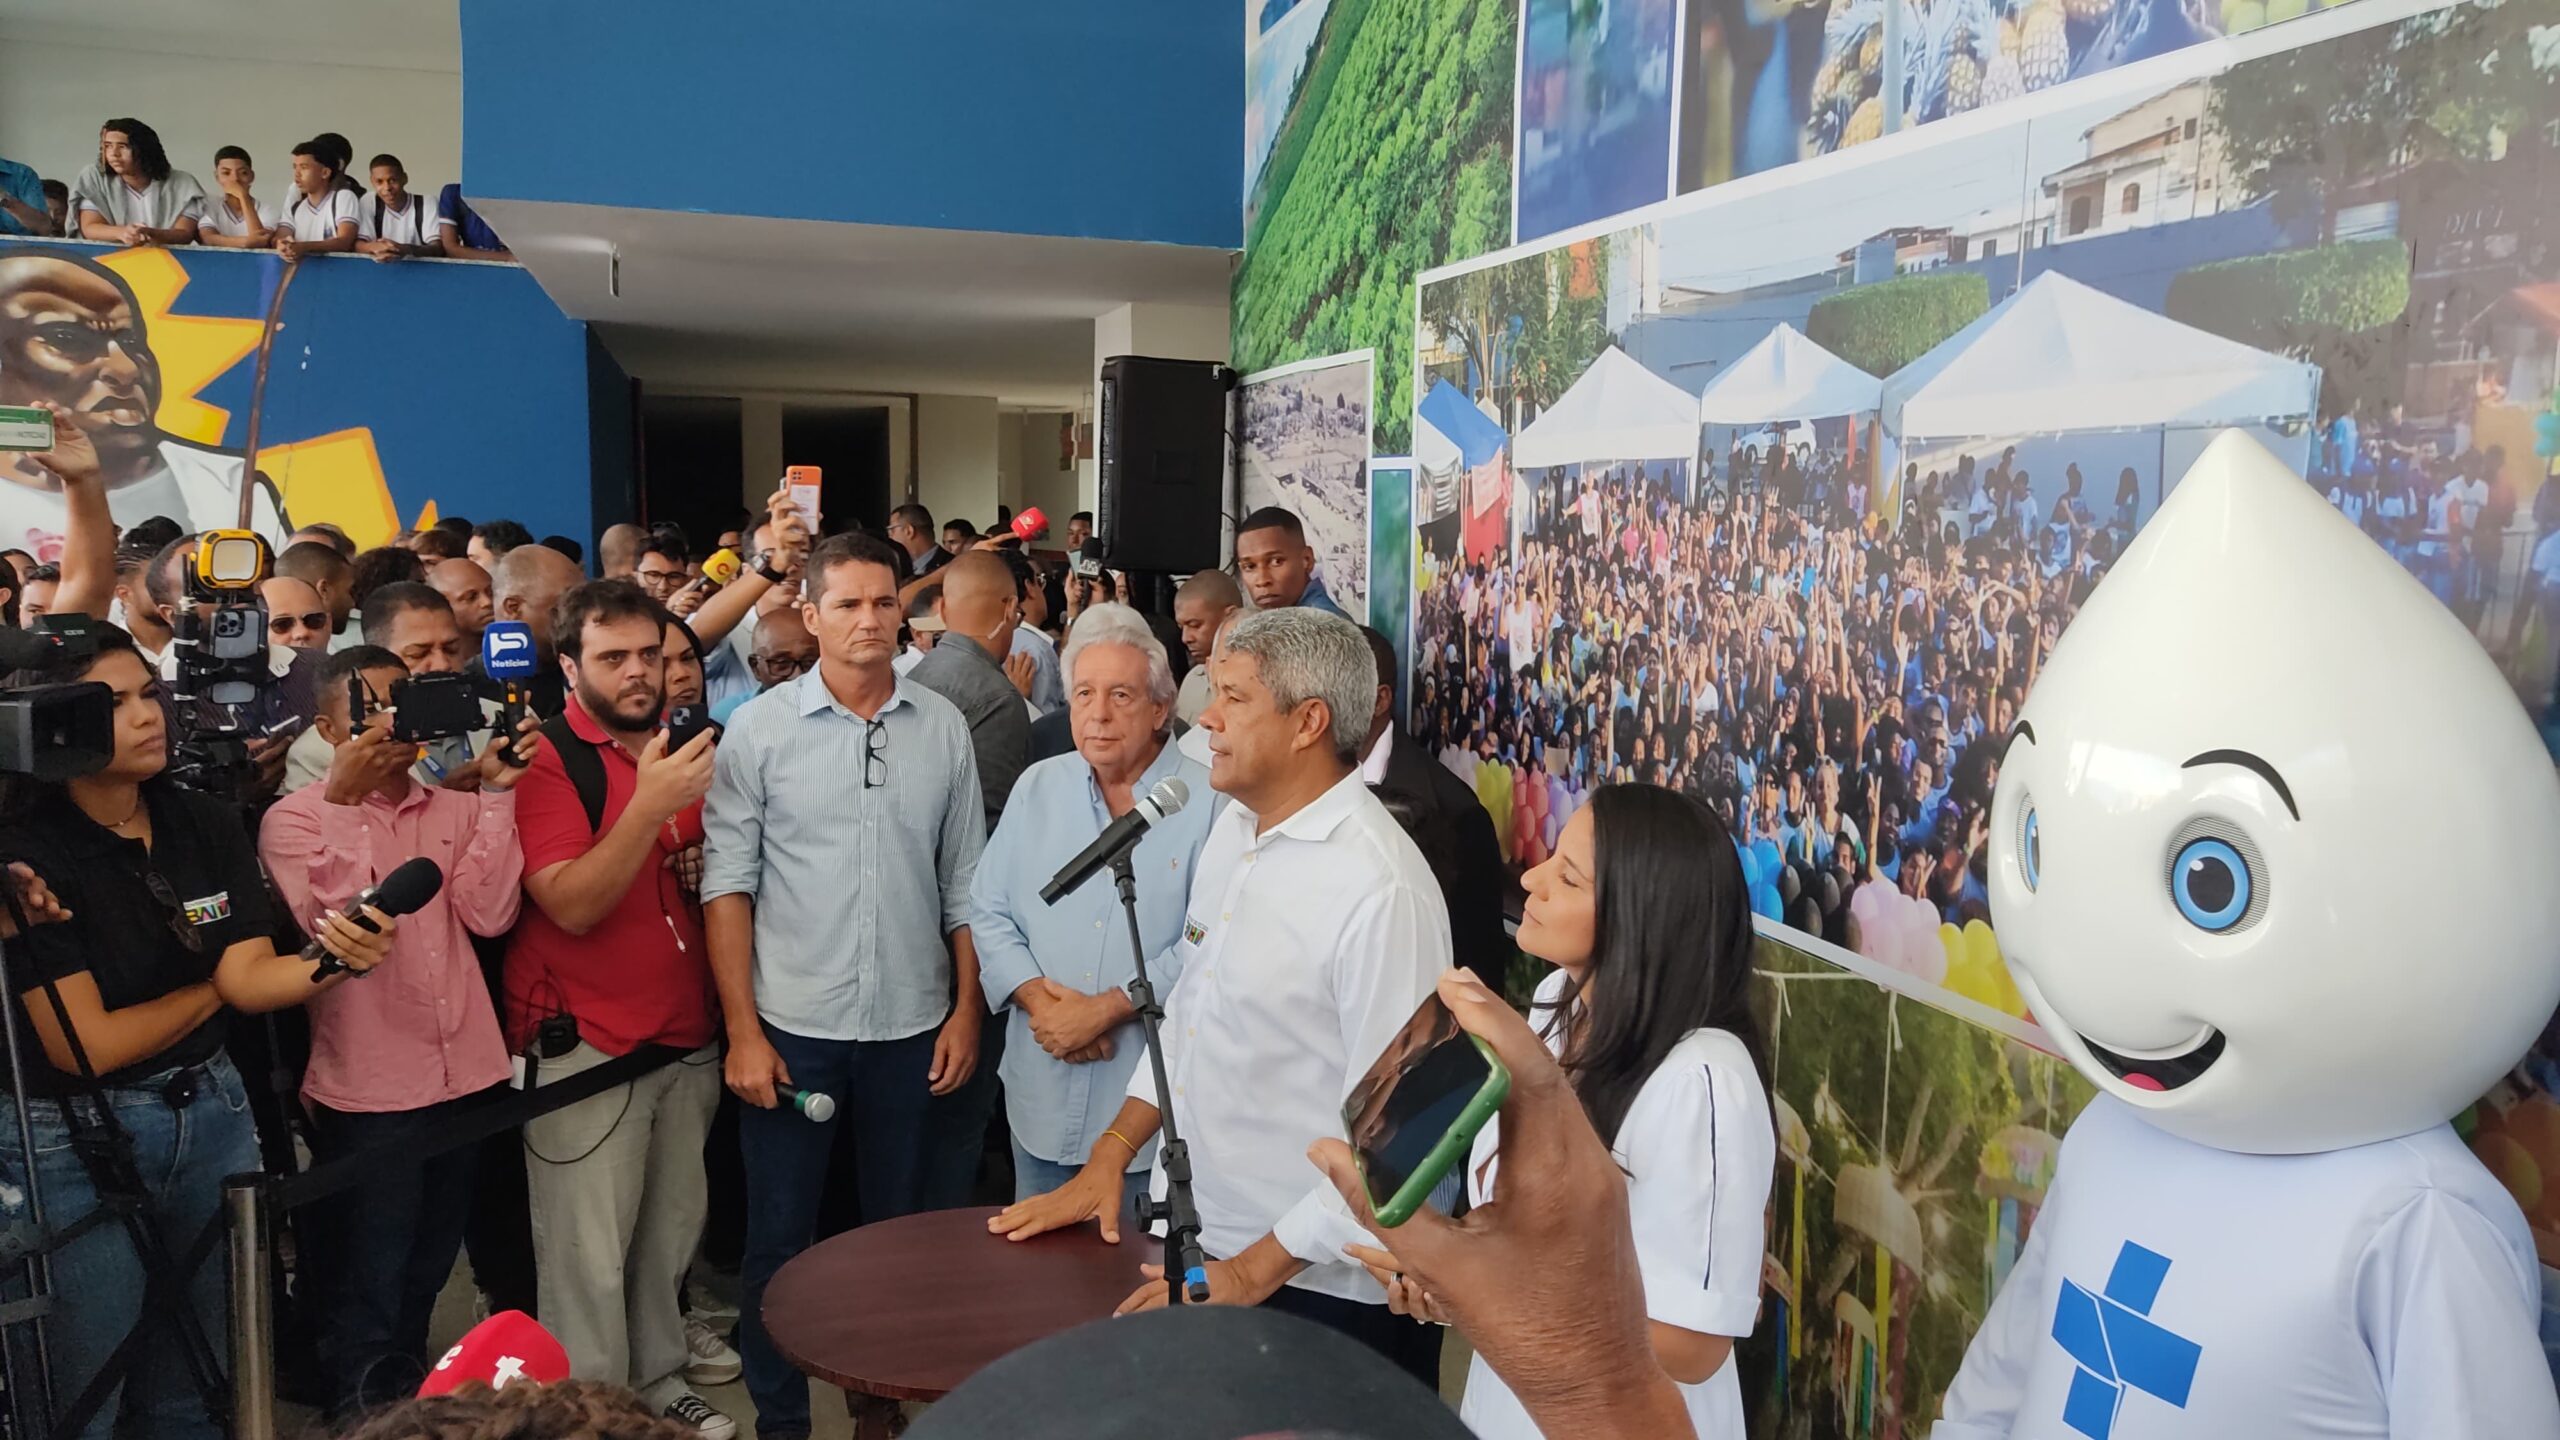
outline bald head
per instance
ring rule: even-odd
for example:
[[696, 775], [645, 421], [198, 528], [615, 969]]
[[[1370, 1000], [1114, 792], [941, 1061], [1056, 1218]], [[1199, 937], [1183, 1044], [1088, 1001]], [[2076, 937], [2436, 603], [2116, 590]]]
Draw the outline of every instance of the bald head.
[[436, 562], [428, 568], [427, 580], [452, 606], [457, 624], [469, 641], [475, 643], [493, 615], [492, 581], [488, 572], [477, 563], [466, 558], [454, 558]]
[[491, 578], [496, 618], [523, 622], [533, 632], [541, 655], [552, 655], [551, 613], [562, 595], [586, 579], [577, 564], [561, 553], [540, 545], [519, 545], [501, 557]]
[[976, 639], [1001, 655], [1000, 645], [1009, 647], [1011, 623], [1016, 614], [1013, 604], [1019, 594], [1013, 570], [1003, 559], [991, 552], [973, 550], [956, 557], [938, 573], [943, 591], [937, 609], [950, 630]]
[[601, 536], [599, 542], [599, 560], [602, 578], [627, 578], [634, 572], [648, 533], [640, 526], [628, 522], [611, 525]]
[[1239, 611], [1243, 597], [1234, 576], [1222, 570], [1203, 570], [1184, 582], [1175, 597], [1174, 615], [1186, 649], [1194, 665], [1206, 662], [1221, 623]]
[[288, 545], [275, 559], [271, 573], [305, 581], [322, 596], [331, 614], [333, 630], [342, 628], [354, 607], [353, 568], [347, 557], [333, 546], [323, 541], [307, 540]]
[[819, 644], [796, 607], [786, 607], [762, 616], [756, 623], [749, 667], [765, 690], [791, 679], [818, 664]]

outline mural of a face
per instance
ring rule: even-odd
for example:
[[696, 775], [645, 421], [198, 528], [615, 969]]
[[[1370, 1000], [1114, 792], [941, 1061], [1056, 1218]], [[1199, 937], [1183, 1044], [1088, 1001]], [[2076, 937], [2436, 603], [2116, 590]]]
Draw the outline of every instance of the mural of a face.
[[64, 407], [89, 434], [112, 481], [147, 460], [159, 436], [154, 419], [160, 388], [158, 367], [131, 295], [102, 267], [66, 256], [36, 254], [0, 259], [0, 404], [25, 405], [42, 398]]
[[2069, 628], [2024, 705], [1995, 792], [1988, 876], [1995, 931], [2023, 997], [2075, 1067], [2163, 1131], [2243, 1153], [2311, 1153], [2388, 1139], [2441, 1123], [2476, 1098], [2528, 1047], [2560, 999], [2560, 778], [2509, 686], [2457, 618], [2269, 452], [2235, 432], [2209, 447]]

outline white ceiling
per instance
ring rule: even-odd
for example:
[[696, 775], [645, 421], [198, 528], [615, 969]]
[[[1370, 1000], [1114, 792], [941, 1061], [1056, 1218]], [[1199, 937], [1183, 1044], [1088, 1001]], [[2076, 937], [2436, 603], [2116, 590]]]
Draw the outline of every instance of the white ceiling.
[[459, 73], [460, 65], [457, 0], [0, 0], [0, 30], [51, 43], [111, 42], [118, 45], [167, 53], [279, 60], [305, 59], [338, 64]]
[[[1222, 250], [1113, 241], [722, 216], [506, 200], [475, 201], [564, 312], [592, 322], [625, 370], [656, 386], [688, 390], [825, 392], [875, 391], [991, 395], [1008, 405], [1074, 407], [1085, 401], [1094, 361], [1092, 320], [1126, 303], [1161, 302], [1224, 307], [1232, 257]], [[620, 295], [611, 294], [612, 255], [620, 254]]]

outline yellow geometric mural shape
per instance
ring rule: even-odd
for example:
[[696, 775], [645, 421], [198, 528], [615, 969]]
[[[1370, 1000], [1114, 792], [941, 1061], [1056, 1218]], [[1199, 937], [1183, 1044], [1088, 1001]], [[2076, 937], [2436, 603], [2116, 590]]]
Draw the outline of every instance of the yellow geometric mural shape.
[[291, 444], [262, 447], [258, 468], [276, 483], [285, 512], [299, 526], [324, 520], [342, 527], [361, 549], [388, 543], [400, 529], [369, 428], [354, 428]]
[[[154, 419], [164, 431], [203, 445], [221, 446], [231, 413], [197, 398], [200, 392], [254, 353], [263, 330], [263, 316], [231, 317], [180, 316], [171, 312], [190, 279], [176, 257], [157, 247], [137, 247], [98, 257], [130, 285], [143, 312], [140, 317], [161, 374], [161, 398]], [[360, 427], [288, 443], [264, 445], [257, 468], [276, 482], [286, 515], [296, 526], [326, 521], [342, 527], [361, 547], [388, 543], [401, 527], [370, 429]]]
[[100, 263], [117, 273], [131, 287], [141, 305], [150, 347], [160, 362], [163, 396], [155, 419], [164, 431], [203, 445], [220, 445], [229, 417], [228, 411], [196, 399], [196, 394], [254, 351], [262, 329], [262, 318], [181, 317], [170, 313], [189, 278], [180, 262], [164, 248], [138, 247], [99, 257]]

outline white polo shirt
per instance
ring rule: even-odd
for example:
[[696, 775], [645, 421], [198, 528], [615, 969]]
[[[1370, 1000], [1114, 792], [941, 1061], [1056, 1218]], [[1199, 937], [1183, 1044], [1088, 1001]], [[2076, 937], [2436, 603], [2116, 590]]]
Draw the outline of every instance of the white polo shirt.
[[[248, 233], [246, 218], [231, 211], [233, 198], [226, 193], [206, 197], [199, 223], [201, 232], [229, 237], [242, 237]], [[281, 227], [280, 215], [272, 202], [254, 197], [256, 215], [263, 227], [271, 231]]]
[[[1774, 1176], [1776, 1143], [1769, 1100], [1746, 1046], [1728, 1031], [1699, 1028], [1676, 1044], [1639, 1091], [1619, 1127], [1612, 1152], [1628, 1178], [1629, 1211], [1649, 1319], [1694, 1332], [1740, 1338], [1750, 1334], [1757, 1316], [1765, 1244], [1764, 1215]], [[1471, 1364], [1460, 1417], [1481, 1440], [1538, 1440], [1541, 1432], [1500, 1377], [1478, 1355]], [[1701, 1384], [1680, 1386], [1699, 1437], [1740, 1437], [1745, 1430], [1736, 1363], [1730, 1358]], [[1470, 1201], [1480, 1205], [1493, 1198], [1499, 1167], [1498, 1115], [1478, 1135], [1468, 1163]], [[1567, 979], [1560, 970], [1540, 984], [1530, 1015], [1532, 1024], [1546, 1030]], [[1546, 1039], [1560, 1055], [1565, 1030], [1559, 1024]]]
[[[1268, 1232], [1307, 1266], [1290, 1285], [1363, 1303], [1384, 1304], [1384, 1290], [1341, 1253], [1343, 1242], [1360, 1237], [1333, 1188], [1305, 1157], [1314, 1139], [1344, 1136], [1341, 1109], [1350, 1091], [1452, 965], [1450, 930], [1442, 894], [1419, 850], [1354, 770], [1310, 804], [1262, 834], [1254, 812], [1232, 803], [1216, 819], [1197, 861], [1162, 1031], [1176, 1123], [1192, 1154], [1202, 1246], [1213, 1259], [1234, 1258]], [[1157, 1104], [1151, 1066], [1142, 1055], [1126, 1094]], [[1159, 1166], [1153, 1192], [1162, 1199], [1167, 1181]]]
[[358, 222], [358, 194], [344, 189], [333, 189], [316, 203], [296, 189], [287, 202], [283, 223], [299, 241], [318, 242], [335, 238], [341, 223], [352, 225]]
[[358, 237], [363, 240], [387, 239], [400, 244], [417, 246], [439, 244], [440, 233], [432, 199], [412, 192], [404, 209], [385, 206], [377, 195], [367, 194], [357, 200]]

